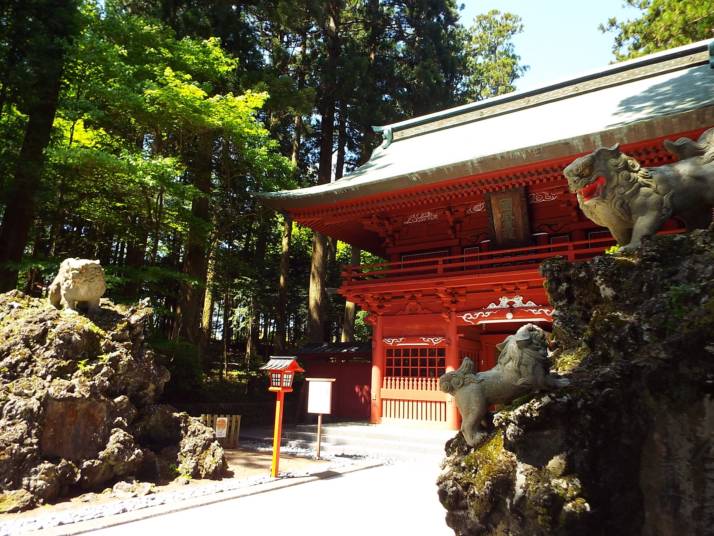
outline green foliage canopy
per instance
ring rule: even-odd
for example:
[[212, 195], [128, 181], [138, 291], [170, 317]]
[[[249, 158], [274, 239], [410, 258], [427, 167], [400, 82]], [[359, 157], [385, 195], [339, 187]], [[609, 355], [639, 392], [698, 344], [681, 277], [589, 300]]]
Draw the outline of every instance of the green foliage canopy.
[[611, 32], [615, 34], [613, 52], [618, 60], [624, 60], [697, 41], [714, 37], [714, 10], [710, 0], [625, 0], [628, 5], [640, 9], [642, 14], [634, 20], [621, 21], [614, 17], [609, 19], [606, 24], [600, 25], [602, 32]]

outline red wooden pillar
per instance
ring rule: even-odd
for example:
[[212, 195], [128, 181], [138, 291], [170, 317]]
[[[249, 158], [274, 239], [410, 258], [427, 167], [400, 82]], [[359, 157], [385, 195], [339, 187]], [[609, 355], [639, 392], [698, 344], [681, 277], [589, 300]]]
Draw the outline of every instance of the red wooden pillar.
[[277, 478], [279, 473], [279, 467], [280, 451], [282, 432], [282, 421], [283, 417], [284, 395], [285, 392], [282, 389], [277, 392], [275, 411], [273, 449], [272, 454], [271, 475], [273, 478]]
[[374, 324], [373, 337], [372, 371], [371, 382], [371, 400], [370, 423], [375, 424], [381, 423], [382, 419], [382, 405], [381, 390], [383, 383], [385, 364], [385, 356], [383, 336], [383, 320], [381, 315], [377, 314]]
[[[459, 341], [457, 327], [457, 319], [455, 310], [451, 310], [449, 314], [448, 327], [447, 333], [448, 343], [446, 358], [446, 370], [447, 372], [456, 370], [459, 366]], [[460, 426], [458, 410], [453, 397], [449, 395], [447, 398], [446, 418], [448, 427], [453, 430], [457, 430]]]

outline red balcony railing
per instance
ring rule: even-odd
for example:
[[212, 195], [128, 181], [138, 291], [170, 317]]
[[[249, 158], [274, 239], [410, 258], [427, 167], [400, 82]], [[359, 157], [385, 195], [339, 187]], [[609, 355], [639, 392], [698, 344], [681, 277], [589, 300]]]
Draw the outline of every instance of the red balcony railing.
[[438, 378], [414, 377], [390, 377], [388, 376], [383, 378], [383, 388], [385, 389], [417, 391], [439, 391]]
[[[584, 260], [602, 253], [616, 242], [610, 237], [546, 245], [533, 246], [450, 256], [361, 265], [346, 265], [342, 273], [343, 285], [358, 284], [366, 282], [377, 283], [383, 281], [393, 281], [436, 276], [472, 273], [490, 273], [519, 270], [537, 265], [545, 259], [561, 255], [571, 261]], [[677, 233], [683, 230], [679, 229], [662, 233], [667, 234]]]

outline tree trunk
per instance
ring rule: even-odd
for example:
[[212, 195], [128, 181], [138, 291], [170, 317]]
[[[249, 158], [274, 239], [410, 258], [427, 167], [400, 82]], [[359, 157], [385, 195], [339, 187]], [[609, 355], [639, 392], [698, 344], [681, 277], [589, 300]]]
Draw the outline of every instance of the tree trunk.
[[286, 334], [288, 293], [288, 282], [290, 258], [290, 244], [292, 232], [292, 220], [286, 215], [284, 218], [281, 249], [279, 286], [278, 293], [278, 302], [276, 308], [276, 320], [275, 343], [276, 350], [280, 352], [284, 351], [287, 346]]
[[347, 139], [347, 108], [346, 103], [341, 100], [339, 111], [337, 150], [337, 155], [335, 167], [335, 180], [338, 180], [342, 178], [344, 174], [344, 169], [346, 149]]
[[0, 227], [0, 293], [16, 288], [18, 271], [35, 213], [35, 199], [44, 166], [44, 151], [49, 143], [51, 129], [57, 107], [61, 78], [63, 57], [59, 57], [53, 68], [48, 69], [41, 85], [38, 89], [38, 95], [30, 110], [22, 146], [15, 169], [14, 178], [10, 181], [5, 209]]
[[269, 228], [272, 220], [268, 217], [265, 209], [261, 207], [258, 212], [258, 230], [253, 257], [256, 271], [255, 273], [256, 277], [255, 287], [251, 298], [250, 309], [249, 332], [246, 347], [246, 366], [249, 366], [251, 359], [258, 355], [258, 348], [260, 333], [259, 329], [260, 311], [259, 297], [257, 292], [259, 287], [258, 283], [264, 277], [265, 258]]
[[291, 161], [294, 167], [297, 169], [299, 165], [299, 158], [303, 125], [303, 121], [302, 116], [296, 115], [294, 119], [294, 130], [291, 149]]
[[101, 234], [101, 238], [97, 246], [97, 253], [95, 258], [99, 259], [101, 264], [104, 266], [111, 264], [112, 250], [114, 235], [103, 227]]
[[201, 192], [192, 200], [192, 217], [189, 227], [183, 273], [192, 280], [181, 282], [175, 336], [183, 338], [194, 344], [201, 345], [201, 317], [207, 274], [206, 252], [209, 233], [211, 180], [211, 169], [213, 145], [213, 136], [207, 132], [197, 136], [195, 151], [190, 166], [193, 185]]
[[325, 282], [328, 247], [326, 237], [320, 233], [315, 232], [313, 239], [312, 257], [309, 283], [308, 324], [308, 338], [310, 342], [324, 342], [325, 336], [324, 327], [325, 299]]
[[157, 262], [158, 250], [160, 239], [161, 225], [163, 216], [164, 198], [164, 187], [161, 185], [157, 194], [154, 213], [155, 213], [154, 230], [152, 241], [150, 264], [155, 265]]
[[[367, 25], [369, 29], [365, 46], [368, 52], [368, 59], [369, 61], [365, 75], [368, 85], [372, 87], [376, 86], [376, 60], [378, 56], [379, 45], [384, 39], [384, 30], [383, 25], [379, 23], [381, 17], [379, 0], [367, 0], [366, 5], [366, 13]], [[378, 137], [369, 124], [363, 124], [360, 129], [362, 134], [358, 154], [357, 166], [360, 166], [367, 162], [371, 156], [372, 150]]]
[[210, 342], [212, 335], [213, 316], [214, 304], [214, 298], [212, 286], [215, 275], [215, 249], [216, 245], [214, 240], [211, 246], [209, 255], [206, 282], [205, 294], [203, 306], [201, 325], [202, 335], [202, 340], [204, 345]]
[[54, 211], [54, 216], [52, 219], [50, 234], [50, 238], [49, 257], [55, 257], [57, 253], [57, 249], [61, 231], [64, 221], [65, 216], [64, 211], [65, 205], [64, 199], [65, 189], [64, 182], [65, 177], [61, 175], [58, 187], [58, 195], [56, 208]]
[[133, 270], [128, 274], [134, 278], [124, 285], [123, 292], [126, 297], [133, 299], [137, 298], [140, 291], [141, 284], [135, 272], [144, 266], [145, 257], [148, 238], [148, 233], [138, 218], [136, 218], [134, 224], [141, 234], [141, 235], [127, 243], [125, 265]]
[[[300, 152], [303, 130], [303, 117], [299, 112], [294, 119], [294, 130], [291, 145], [291, 161], [296, 170], [299, 168], [300, 160]], [[307, 50], [308, 46], [307, 39], [307, 31], [301, 32], [301, 43], [300, 54], [298, 59], [297, 74], [297, 87], [298, 91], [302, 91], [305, 87]]]
[[127, 242], [124, 240], [120, 242], [118, 250], [118, 254], [116, 262], [116, 264], [123, 264], [124, 262], [126, 251]]
[[254, 294], [250, 300], [249, 314], [248, 329], [248, 333], [246, 341], [245, 359], [244, 363], [246, 368], [249, 368], [252, 360], [258, 353], [259, 325], [259, 318], [257, 298]]
[[[339, 2], [329, 2], [327, 7], [328, 11], [323, 30], [327, 45], [327, 60], [322, 78], [322, 96], [320, 104], [321, 126], [319, 167], [318, 174], [318, 184], [330, 183], [332, 174], [332, 160], [337, 80], [337, 63], [339, 55]], [[314, 235], [310, 276], [308, 308], [309, 317], [308, 324], [308, 337], [311, 342], [324, 342], [325, 336], [325, 282], [328, 250], [325, 236], [316, 231]]]
[[[32, 47], [11, 36], [10, 46], [23, 52], [23, 61], [29, 68], [28, 76], [35, 76], [33, 91], [23, 97], [28, 118], [21, 149], [15, 165], [14, 176], [6, 183], [5, 208], [0, 225], [0, 293], [16, 287], [19, 267], [34, 218], [36, 197], [44, 167], [44, 152], [49, 143], [52, 126], [57, 108], [66, 53], [79, 29], [77, 16], [79, 5], [75, 0], [62, 0], [53, 3], [52, 10], [39, 3], [31, 2], [17, 2], [15, 16], [21, 16], [18, 6], [27, 7], [27, 18], [33, 19], [35, 31], [28, 39], [36, 42]], [[5, 68], [8, 77], [13, 66], [8, 64]]]
[[293, 314], [293, 324], [292, 337], [293, 345], [296, 341], [300, 340], [304, 333], [305, 324], [301, 320], [298, 314]]
[[230, 321], [230, 311], [231, 303], [229, 291], [225, 291], [223, 298], [223, 331], [222, 335], [223, 341], [224, 376], [227, 376], [228, 368], [230, 343], [232, 336], [232, 331]]
[[262, 316], [263, 320], [263, 331], [261, 339], [262, 339], [264, 347], [268, 347], [267, 346], [270, 340], [271, 327], [272, 319], [268, 313], [264, 313]]
[[[356, 303], [347, 300], [345, 304], [343, 322], [341, 336], [341, 342], [354, 342], [354, 332], [356, 313]], [[353, 246], [351, 249], [351, 257], [350, 264], [355, 265], [360, 264], [361, 250]]]

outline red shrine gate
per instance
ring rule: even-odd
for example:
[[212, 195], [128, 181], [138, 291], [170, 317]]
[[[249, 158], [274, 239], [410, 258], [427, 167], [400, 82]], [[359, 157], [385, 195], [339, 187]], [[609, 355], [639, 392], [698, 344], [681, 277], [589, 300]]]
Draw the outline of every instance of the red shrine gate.
[[[552, 322], [553, 310], [548, 301], [538, 267], [542, 260], [559, 255], [575, 261], [591, 258], [615, 243], [611, 237], [602, 238], [600, 229], [591, 227], [585, 240], [571, 240], [580, 234], [576, 228], [566, 235], [561, 231], [554, 237], [544, 231], [533, 238], [534, 245], [540, 240], [546, 244], [492, 251], [471, 252], [452, 255], [359, 266], [348, 266], [343, 273], [342, 294], [370, 312], [369, 320], [373, 328], [371, 399], [371, 422], [414, 421], [458, 428], [458, 414], [452, 398], [438, 390], [438, 379], [444, 372], [458, 368], [464, 357], [469, 356], [480, 370], [487, 370], [495, 365], [497, 357], [496, 345], [526, 322], [532, 322], [548, 330]], [[440, 217], [430, 221], [431, 228], [423, 233], [437, 234]], [[678, 230], [676, 222], [670, 222], [670, 232]]]
[[[567, 164], [598, 147], [621, 143], [621, 150], [646, 166], [662, 165], [673, 159], [663, 148], [664, 139], [694, 138], [714, 124], [714, 70], [710, 65], [708, 41], [614, 65], [582, 77], [532, 91], [511, 94], [379, 128], [385, 139], [366, 164], [335, 183], [302, 189], [261, 195], [263, 202], [281, 210], [303, 225], [388, 259], [385, 263], [345, 267], [340, 293], [368, 312], [373, 334], [370, 398], [370, 422], [413, 421], [457, 428], [459, 416], [451, 398], [438, 390], [438, 376], [458, 367], [464, 356], [470, 356], [482, 371], [495, 364], [497, 344], [527, 321], [548, 327], [553, 316], [537, 266], [542, 260], [560, 255], [574, 261], [592, 258], [614, 243], [607, 230], [596, 226], [581, 213], [575, 196], [569, 192], [562, 171]], [[674, 233], [681, 224], [671, 220], [665, 228]]]
[[[400, 273], [400, 269], [410, 269], [413, 261], [399, 262], [400, 268], [362, 267], [359, 276], [345, 274], [342, 292], [371, 312], [370, 319], [373, 327], [372, 390], [371, 422], [402, 420], [416, 420], [453, 427], [458, 425], [456, 409], [451, 398], [438, 389], [438, 379], [444, 372], [458, 368], [464, 356], [471, 357], [479, 370], [487, 370], [496, 363], [496, 345], [525, 322], [533, 322], [545, 327], [549, 326], [553, 312], [547, 301], [540, 276], [531, 256], [551, 256], [550, 247], [544, 253], [517, 250], [525, 265], [513, 264], [509, 267], [481, 268], [479, 255], [441, 257], [420, 265], [421, 275], [409, 277]], [[487, 259], [492, 263], [497, 257], [488, 254]], [[506, 273], [505, 268], [519, 268]], [[371, 272], [377, 279], [368, 279]]]

